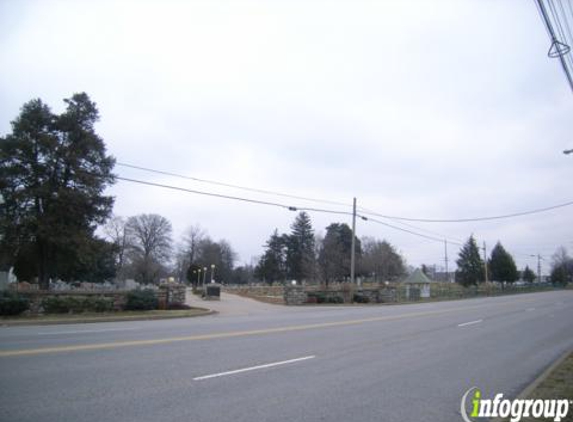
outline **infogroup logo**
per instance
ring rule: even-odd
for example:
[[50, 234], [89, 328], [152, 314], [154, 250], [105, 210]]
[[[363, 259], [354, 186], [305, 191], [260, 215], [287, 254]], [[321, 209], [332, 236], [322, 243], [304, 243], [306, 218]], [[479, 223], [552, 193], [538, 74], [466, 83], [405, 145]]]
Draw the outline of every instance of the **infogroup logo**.
[[[553, 418], [553, 422], [559, 422], [568, 414], [571, 401], [566, 399], [555, 399], [551, 400], [533, 399], [513, 399], [515, 400], [504, 399], [501, 393], [495, 395], [493, 399], [484, 399], [480, 389], [475, 386], [466, 391], [462, 398], [460, 410], [462, 418], [466, 422], [474, 422], [478, 418], [510, 418], [510, 422], [518, 422], [525, 417], [542, 418], [546, 419]], [[472, 393], [471, 408], [469, 414], [466, 408], [467, 402]]]

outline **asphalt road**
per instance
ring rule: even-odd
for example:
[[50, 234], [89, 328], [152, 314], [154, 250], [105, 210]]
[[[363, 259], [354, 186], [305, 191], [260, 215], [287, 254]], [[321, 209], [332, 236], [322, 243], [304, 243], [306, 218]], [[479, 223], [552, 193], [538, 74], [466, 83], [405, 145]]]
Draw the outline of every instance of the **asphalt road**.
[[500, 392], [509, 397], [516, 395], [554, 360], [573, 346], [573, 290], [513, 296], [426, 304], [391, 306], [285, 308], [271, 305], [250, 313], [234, 312], [192, 319], [51, 326], [0, 328], [0, 421], [218, 421], [345, 421], [461, 421], [459, 410], [461, 397], [468, 388], [478, 385], [486, 398]]

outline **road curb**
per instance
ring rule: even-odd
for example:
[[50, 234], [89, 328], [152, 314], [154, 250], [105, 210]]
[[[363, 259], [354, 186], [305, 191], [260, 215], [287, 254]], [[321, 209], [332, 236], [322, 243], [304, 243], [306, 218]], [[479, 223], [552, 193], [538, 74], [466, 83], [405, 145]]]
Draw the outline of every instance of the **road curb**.
[[219, 312], [210, 309], [200, 308], [194, 308], [203, 311], [203, 312], [190, 315], [153, 315], [147, 316], [143, 315], [139, 316], [121, 316], [105, 318], [107, 317], [98, 318], [98, 317], [82, 319], [82, 318], [75, 319], [36, 320], [38, 321], [28, 320], [0, 321], [0, 328], [7, 327], [37, 326], [56, 325], [84, 324], [93, 323], [118, 322], [145, 321], [176, 319], [201, 317], [216, 314]]
[[[552, 363], [532, 382], [519, 393], [515, 398], [516, 400], [520, 400], [529, 398], [531, 394], [542, 382], [546, 380], [553, 371], [566, 360], [573, 351], [573, 350], [569, 349], [559, 357]], [[490, 419], [490, 422], [502, 422], [508, 420], [508, 418], [500, 418]]]

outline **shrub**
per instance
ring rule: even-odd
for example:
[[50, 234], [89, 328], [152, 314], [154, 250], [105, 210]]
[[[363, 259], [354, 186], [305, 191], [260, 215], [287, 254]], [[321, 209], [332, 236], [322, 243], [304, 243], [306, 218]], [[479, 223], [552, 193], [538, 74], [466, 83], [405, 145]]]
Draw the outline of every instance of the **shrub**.
[[326, 296], [324, 293], [320, 292], [314, 292], [312, 293], [308, 293], [308, 298], [313, 297], [316, 299], [316, 303], [320, 303], [319, 304], [327, 302], [326, 301]]
[[7, 291], [4, 291], [0, 296], [0, 315], [5, 316], [11, 315], [11, 316], [20, 314], [25, 311], [29, 309], [29, 302], [27, 298], [20, 296], [16, 293]]
[[366, 296], [361, 294], [354, 294], [353, 299], [354, 302], [359, 303], [369, 303], [370, 301], [369, 297]]
[[84, 300], [84, 309], [88, 311], [97, 312], [109, 312], [113, 310], [113, 299], [109, 299], [104, 297], [91, 297]]
[[129, 292], [126, 297], [126, 302], [123, 310], [153, 310], [158, 308], [158, 300], [153, 290], [135, 290]]
[[113, 301], [114, 300], [102, 297], [87, 297], [67, 296], [63, 297], [59, 296], [45, 298], [42, 302], [42, 305], [45, 313], [52, 314], [72, 313], [93, 312], [107, 312], [113, 310]]
[[336, 304], [340, 304], [344, 302], [343, 298], [339, 296], [332, 296], [327, 298], [327, 302], [330, 303]]
[[61, 297], [55, 296], [46, 298], [42, 301], [42, 305], [44, 312], [49, 314], [70, 313], [73, 308], [77, 307], [75, 298], [67, 297]]

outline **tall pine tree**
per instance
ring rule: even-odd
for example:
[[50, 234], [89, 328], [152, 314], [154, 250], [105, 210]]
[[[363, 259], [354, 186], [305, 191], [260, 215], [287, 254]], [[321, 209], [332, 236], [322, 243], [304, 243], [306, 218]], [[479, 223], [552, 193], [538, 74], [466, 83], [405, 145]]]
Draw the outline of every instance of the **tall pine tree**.
[[514, 283], [519, 277], [519, 276], [515, 262], [512, 256], [505, 249], [498, 241], [491, 253], [491, 257], [488, 263], [491, 274], [491, 278], [493, 281]]
[[313, 277], [315, 261], [314, 233], [309, 215], [304, 212], [300, 212], [291, 226], [291, 234], [286, 237], [286, 247], [287, 245], [286, 260], [287, 274], [289, 278], [300, 281], [309, 279]]
[[286, 278], [286, 263], [286, 243], [284, 235], [279, 235], [276, 229], [267, 242], [266, 247], [266, 251], [260, 259], [255, 269], [255, 278], [273, 285], [274, 282], [284, 282]]
[[476, 285], [479, 283], [484, 281], [484, 263], [480, 256], [479, 249], [476, 243], [475, 239], [472, 234], [460, 252], [458, 260], [456, 261], [458, 268], [456, 272], [456, 281], [464, 286]]

